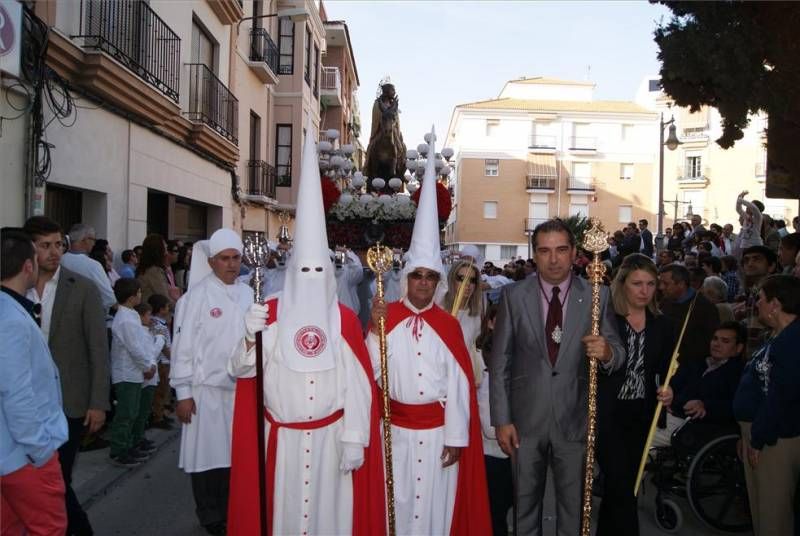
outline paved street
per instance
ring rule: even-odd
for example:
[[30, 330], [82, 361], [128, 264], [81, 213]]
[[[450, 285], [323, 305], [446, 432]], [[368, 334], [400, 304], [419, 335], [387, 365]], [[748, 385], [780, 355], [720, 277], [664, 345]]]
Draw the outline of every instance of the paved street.
[[[177, 468], [179, 436], [176, 432], [149, 431], [148, 435], [161, 445], [160, 449], [150, 461], [134, 470], [121, 469], [110, 466], [106, 460], [107, 450], [82, 454], [79, 463], [79, 470], [76, 475], [76, 490], [84, 504], [89, 504], [88, 513], [98, 536], [201, 536], [205, 533], [196, 521], [189, 478]], [[657, 536], [665, 534], [657, 529], [653, 521], [653, 502], [655, 495], [651, 488], [642, 498], [640, 508], [643, 536]], [[681, 502], [684, 512], [685, 526], [678, 534], [688, 536], [709, 536], [719, 534], [700, 527], [685, 502]], [[545, 536], [555, 536], [554, 500], [552, 494], [547, 495], [545, 505]]]

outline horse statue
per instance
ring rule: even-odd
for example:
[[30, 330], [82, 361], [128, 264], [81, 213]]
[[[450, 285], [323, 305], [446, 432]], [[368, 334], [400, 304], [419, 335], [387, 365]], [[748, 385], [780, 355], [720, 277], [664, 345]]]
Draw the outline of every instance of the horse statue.
[[[388, 185], [389, 179], [396, 177], [402, 178], [406, 168], [406, 150], [399, 124], [399, 101], [393, 84], [386, 79], [380, 83], [378, 94], [373, 106], [371, 132], [367, 150], [364, 171], [370, 179], [383, 178], [387, 183], [380, 193], [391, 193], [391, 189]], [[368, 191], [374, 191], [370, 180], [367, 185]]]

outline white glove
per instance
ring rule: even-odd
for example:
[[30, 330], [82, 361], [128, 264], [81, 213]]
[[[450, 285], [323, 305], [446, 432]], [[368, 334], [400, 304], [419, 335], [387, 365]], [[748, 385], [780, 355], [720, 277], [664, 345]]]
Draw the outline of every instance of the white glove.
[[258, 303], [253, 303], [245, 314], [246, 340], [250, 342], [255, 341], [255, 334], [266, 329], [266, 325], [269, 309], [267, 305]]
[[343, 446], [340, 464], [340, 470], [345, 473], [358, 469], [364, 462], [364, 450], [363, 446], [355, 443], [347, 442], [343, 442]]

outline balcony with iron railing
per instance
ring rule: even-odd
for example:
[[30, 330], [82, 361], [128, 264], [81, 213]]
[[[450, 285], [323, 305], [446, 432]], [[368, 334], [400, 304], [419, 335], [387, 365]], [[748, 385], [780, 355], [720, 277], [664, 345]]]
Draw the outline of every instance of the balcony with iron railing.
[[188, 106], [185, 114], [189, 120], [204, 124], [234, 144], [238, 144], [238, 100], [233, 94], [217, 77], [210, 68], [203, 64], [187, 64], [189, 71], [189, 91]]
[[557, 136], [553, 135], [541, 135], [535, 134], [530, 136], [529, 144], [528, 146], [530, 151], [533, 152], [554, 153], [556, 149]]
[[177, 103], [179, 96], [180, 62], [180, 37], [142, 0], [82, 0], [80, 10], [80, 34], [74, 37], [81, 40], [84, 48], [104, 51], [140, 78]]
[[595, 177], [581, 177], [573, 176], [568, 179], [568, 184], [567, 188], [568, 192], [591, 192], [595, 191]]
[[333, 67], [323, 66], [321, 72], [321, 81], [320, 86], [321, 90], [320, 99], [323, 104], [327, 106], [342, 106], [342, 88], [341, 73], [338, 67]]
[[569, 137], [569, 143], [568, 150], [574, 152], [595, 152], [597, 149], [597, 137], [577, 136]]
[[550, 192], [554, 192], [556, 187], [557, 177], [549, 175], [527, 174], [526, 177], [526, 190], [531, 191], [537, 191], [541, 192], [545, 191]]
[[246, 199], [264, 202], [276, 199], [276, 187], [277, 177], [275, 168], [263, 161], [259, 160], [249, 160], [247, 163], [247, 173], [246, 182], [243, 189]]
[[269, 84], [278, 84], [278, 77], [279, 51], [275, 43], [265, 28], [252, 28], [250, 34], [250, 51], [247, 63], [251, 67], [262, 82]]

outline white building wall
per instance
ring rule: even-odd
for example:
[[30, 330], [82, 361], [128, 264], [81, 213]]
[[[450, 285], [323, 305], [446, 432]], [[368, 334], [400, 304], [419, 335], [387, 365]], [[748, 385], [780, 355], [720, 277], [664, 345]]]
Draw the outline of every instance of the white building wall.
[[83, 217], [85, 222], [94, 226], [98, 236], [107, 238], [116, 251], [141, 243], [147, 232], [147, 191], [152, 189], [216, 207], [221, 215], [221, 221], [214, 221], [213, 211], [209, 211], [209, 227], [233, 224], [230, 197], [230, 173], [209, 162], [193, 152], [141, 127], [102, 109], [80, 108], [74, 126], [64, 127], [54, 121], [48, 129], [48, 140], [56, 146], [52, 149], [53, 169], [49, 183], [78, 189], [84, 192]]
[[[26, 196], [25, 167], [29, 121], [29, 115], [25, 114], [13, 120], [6, 119], [2, 120], [2, 133], [0, 137], [0, 193], [0, 227], [7, 226], [20, 226], [25, 222], [26, 208]], [[22, 95], [15, 92], [7, 93], [5, 88], [0, 90], [0, 116], [8, 118], [20, 116], [20, 109], [25, 109], [28, 100]], [[10, 106], [6, 97], [13, 103], [14, 107]]]
[[592, 101], [593, 86], [589, 85], [585, 86], [581, 85], [559, 85], [524, 83], [514, 83], [513, 81], [506, 84], [498, 98], [510, 98], [534, 100], [557, 100], [588, 101]]

